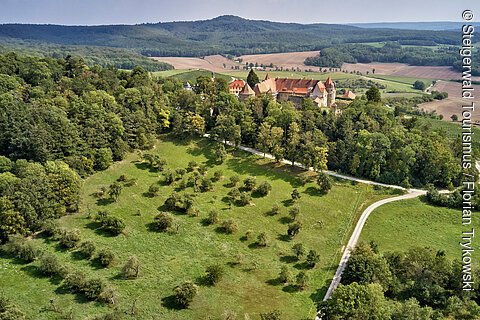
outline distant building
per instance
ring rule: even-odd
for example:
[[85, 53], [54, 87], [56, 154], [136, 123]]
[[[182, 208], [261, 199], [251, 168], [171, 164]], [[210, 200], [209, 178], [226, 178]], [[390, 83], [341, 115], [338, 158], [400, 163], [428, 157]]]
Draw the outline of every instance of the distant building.
[[345, 92], [342, 96], [343, 99], [350, 100], [355, 100], [356, 96], [352, 91], [349, 90]]
[[228, 86], [229, 90], [229, 93], [238, 96], [239, 94], [242, 90], [245, 87], [246, 83], [244, 80], [238, 79], [233, 80]]
[[252, 96], [255, 96], [255, 91], [246, 83], [242, 90], [238, 95], [240, 100], [245, 100]]
[[191, 85], [190, 85], [188, 81], [184, 84], [184, 89], [190, 91], [192, 91], [193, 90]]

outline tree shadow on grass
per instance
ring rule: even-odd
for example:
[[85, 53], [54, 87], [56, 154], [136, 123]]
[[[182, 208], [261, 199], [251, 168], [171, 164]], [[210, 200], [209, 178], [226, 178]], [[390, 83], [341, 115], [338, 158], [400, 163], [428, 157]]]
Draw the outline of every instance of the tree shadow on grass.
[[295, 264], [294, 267], [295, 268], [299, 270], [308, 270], [312, 269], [308, 263], [306, 262], [299, 262]]
[[315, 303], [322, 301], [328, 289], [329, 285], [332, 280], [333, 279], [328, 279], [326, 282], [326, 284], [316, 290], [311, 294], [310, 294], [309, 298]]
[[251, 249], [261, 249], [266, 248], [266, 246], [262, 246], [257, 243], [259, 242], [254, 242], [250, 244], [247, 246]]
[[59, 285], [63, 279], [59, 276], [50, 276], [46, 275], [40, 271], [40, 269], [36, 266], [30, 265], [26, 265], [28, 266], [25, 266], [20, 269], [28, 275], [34, 278], [43, 279], [44, 279], [48, 278], [50, 283], [55, 285]]
[[291, 284], [284, 286], [282, 289], [282, 291], [289, 293], [294, 293], [298, 292], [298, 286], [293, 284]]
[[179, 304], [176, 300], [174, 295], [170, 295], [161, 299], [162, 303], [162, 306], [168, 309], [173, 310], [180, 310], [185, 309], [185, 307]]
[[292, 219], [289, 217], [284, 216], [282, 217], [281, 217], [277, 220], [282, 224], [288, 224], [292, 222]]
[[277, 239], [284, 242], [290, 242], [292, 239], [289, 235], [285, 234], [278, 234]]
[[113, 199], [109, 198], [100, 198], [96, 200], [96, 205], [99, 206], [106, 206], [115, 202]]
[[311, 186], [310, 186], [305, 189], [304, 193], [309, 195], [312, 196], [322, 196], [326, 194], [326, 193], [321, 192], [318, 188]]
[[76, 261], [85, 260], [89, 260], [89, 258], [87, 257], [82, 253], [78, 251], [73, 251], [71, 255], [72, 259]]
[[286, 263], [291, 263], [298, 262], [298, 261], [297, 257], [292, 255], [287, 255], [289, 256], [284, 256], [280, 257], [280, 261]]
[[293, 205], [294, 203], [295, 202], [291, 199], [286, 199], [282, 201], [282, 203], [285, 207], [289, 207]]
[[92, 230], [98, 235], [105, 237], [109, 237], [109, 238], [118, 236], [118, 235], [108, 231], [104, 230], [99, 222], [95, 221], [91, 221], [85, 225], [85, 227], [91, 230]]
[[276, 278], [267, 280], [267, 281], [264, 282], [267, 284], [273, 286], [277, 286], [282, 285], [282, 283], [278, 277]]

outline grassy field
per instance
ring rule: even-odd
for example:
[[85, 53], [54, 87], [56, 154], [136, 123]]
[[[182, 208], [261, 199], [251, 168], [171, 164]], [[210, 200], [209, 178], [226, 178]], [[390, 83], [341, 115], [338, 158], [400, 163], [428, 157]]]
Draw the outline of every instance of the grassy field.
[[[450, 259], [458, 259], [461, 254], [461, 248], [459, 244], [462, 231], [470, 231], [468, 227], [461, 226], [461, 210], [431, 206], [423, 203], [419, 198], [390, 203], [380, 207], [371, 214], [362, 232], [361, 239], [367, 241], [375, 241], [379, 246], [380, 252], [391, 251], [402, 251], [416, 246], [433, 248], [437, 250], [444, 250]], [[474, 227], [479, 227], [478, 220], [474, 220]], [[479, 257], [477, 251], [474, 255], [476, 262]]]
[[[89, 261], [79, 259], [74, 252], [60, 249], [57, 242], [37, 237], [33, 241], [45, 250], [53, 252], [72, 269], [84, 271], [88, 276], [106, 278], [119, 292], [117, 307], [122, 311], [130, 310], [135, 300], [138, 314], [131, 319], [223, 319], [222, 314], [233, 310], [242, 320], [247, 313], [253, 319], [259, 319], [259, 313], [276, 309], [281, 310], [284, 319], [312, 319], [315, 313], [315, 301], [322, 298], [340, 257], [340, 249], [346, 241], [360, 213], [371, 203], [391, 195], [393, 191], [376, 190], [371, 186], [335, 181], [332, 190], [326, 195], [319, 194], [314, 183], [300, 184], [297, 176], [298, 171], [243, 152], [231, 154], [223, 165], [216, 165], [211, 161], [210, 142], [203, 140], [197, 143], [178, 143], [165, 137], [152, 152], [158, 154], [167, 161], [167, 168], [185, 168], [191, 159], [209, 166], [207, 176], [211, 177], [216, 170], [222, 170], [224, 179], [214, 184], [214, 191], [196, 194], [194, 201], [200, 212], [199, 218], [180, 214], [174, 215], [179, 226], [177, 234], [157, 233], [149, 230], [148, 226], [174, 188], [159, 182], [162, 173], [150, 171], [137, 154], [131, 154], [123, 161], [87, 179], [83, 187], [80, 213], [62, 217], [61, 226], [80, 229], [82, 239], [91, 239], [98, 249], [109, 248], [117, 254], [117, 265], [107, 269], [99, 268]], [[37, 270], [38, 262], [25, 265], [6, 257], [0, 257], [0, 288], [34, 319], [58, 319], [59, 314], [50, 310], [40, 312], [52, 298], [58, 309], [76, 315], [75, 319], [109, 312], [113, 309], [99, 303], [86, 301], [83, 296], [62, 293], [60, 283], [41, 276]], [[200, 286], [199, 293], [188, 309], [176, 310], [169, 302], [173, 287], [187, 280], [200, 281], [207, 265], [220, 264], [225, 268], [225, 277], [214, 287]], [[253, 196], [253, 205], [231, 207], [222, 200], [230, 189], [228, 178], [235, 174], [241, 177], [256, 176], [257, 182], [268, 181], [274, 186], [272, 192], [265, 198]], [[309, 250], [314, 248], [322, 257], [316, 268], [306, 270], [310, 278], [308, 290], [296, 291], [293, 285], [284, 286], [277, 284], [276, 279], [282, 266], [287, 264], [294, 276], [306, 266], [292, 257], [291, 246], [300, 242]], [[104, 234], [88, 215], [102, 209], [124, 220], [127, 226], [123, 234], [113, 238]], [[123, 173], [130, 178], [137, 178], [137, 185], [124, 188], [117, 202], [112, 203], [93, 197], [92, 193], [112, 183]], [[297, 187], [302, 196], [298, 203], [303, 228], [293, 241], [285, 236], [289, 220], [290, 194]], [[231, 236], [217, 231], [218, 225], [206, 226], [201, 222], [213, 208], [219, 211], [220, 219], [235, 218], [240, 230]], [[140, 279], [126, 280], [118, 277], [121, 268], [130, 255], [137, 255], [142, 265]], [[255, 245], [256, 236], [265, 231], [271, 241], [268, 247], [260, 248]], [[160, 195], [150, 198], [146, 193], [150, 184], [160, 183]], [[274, 203], [281, 207], [280, 214], [273, 216], [267, 214]], [[247, 230], [252, 230], [254, 237], [250, 241], [243, 238]], [[243, 256], [242, 265], [233, 264], [239, 254]], [[193, 194], [192, 187], [185, 191]]]

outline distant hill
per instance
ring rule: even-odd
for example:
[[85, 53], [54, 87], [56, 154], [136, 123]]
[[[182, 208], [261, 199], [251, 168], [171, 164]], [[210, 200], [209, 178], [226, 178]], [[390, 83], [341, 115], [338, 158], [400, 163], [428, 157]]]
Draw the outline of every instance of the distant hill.
[[40, 42], [52, 45], [112, 47], [128, 49], [147, 56], [201, 56], [215, 54], [230, 54], [234, 55], [264, 53], [317, 50], [333, 44], [344, 43], [409, 40], [422, 41], [432, 41], [439, 44], [458, 44], [458, 32], [448, 31], [431, 31], [397, 30], [382, 28], [367, 29], [352, 25], [283, 23], [257, 20], [249, 20], [234, 16], [221, 16], [210, 20], [177, 22], [155, 23], [135, 25], [73, 26], [21, 24], [0, 24], [0, 45], [7, 43], [11, 46], [17, 44], [26, 45]]
[[[375, 28], [380, 28], [382, 29], [387, 28], [393, 29], [412, 30], [419, 30], [442, 31], [456, 31], [461, 30], [461, 26], [465, 24], [461, 22], [443, 21], [436, 22], [396, 22], [374, 23], [361, 23], [349, 24], [347, 25], [370, 29]], [[470, 24], [480, 28], [480, 23], [475, 23], [470, 23]]]

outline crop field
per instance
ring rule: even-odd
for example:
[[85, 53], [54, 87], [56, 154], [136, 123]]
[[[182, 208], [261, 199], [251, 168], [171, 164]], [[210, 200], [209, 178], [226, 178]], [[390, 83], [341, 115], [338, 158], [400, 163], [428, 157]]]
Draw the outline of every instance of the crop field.
[[[231, 311], [241, 318], [258, 319], [261, 312], [280, 310], [284, 319], [311, 319], [315, 314], [315, 302], [323, 297], [340, 257], [340, 249], [346, 242], [359, 215], [369, 204], [392, 195], [393, 191], [377, 189], [367, 185], [336, 181], [328, 194], [320, 194], [314, 182], [301, 183], [299, 176], [302, 172], [256, 156], [237, 151], [229, 154], [224, 164], [217, 164], [212, 158], [210, 142], [206, 140], [183, 142], [163, 137], [152, 152], [166, 160], [165, 170], [186, 168], [189, 161], [196, 161], [198, 165], [206, 164], [207, 172], [203, 175], [210, 179], [219, 170], [220, 180], [213, 182], [213, 191], [195, 192], [192, 187], [182, 188], [178, 179], [171, 185], [164, 182], [163, 173], [151, 169], [138, 153], [128, 155], [126, 159], [86, 179], [83, 187], [80, 213], [62, 217], [59, 222], [62, 227], [78, 229], [82, 240], [92, 240], [97, 250], [108, 248], [116, 254], [115, 264], [108, 268], [101, 267], [93, 260], [83, 259], [75, 249], [65, 250], [55, 241], [37, 234], [32, 240], [40, 249], [54, 253], [71, 270], [83, 271], [88, 277], [103, 278], [118, 291], [118, 299], [113, 308], [88, 300], [81, 294], [74, 295], [63, 290], [61, 279], [43, 277], [39, 271], [37, 261], [25, 264], [5, 256], [0, 256], [0, 287], [33, 319], [57, 319], [72, 315], [75, 319], [116, 312], [122, 314], [125, 319], [199, 319], [222, 318]], [[166, 210], [164, 202], [175, 190], [180, 194], [191, 194], [195, 207], [199, 209], [199, 216], [193, 216], [178, 212], [171, 212], [177, 227], [171, 232], [158, 232], [151, 230], [151, 224], [158, 213]], [[272, 191], [264, 198], [253, 192], [250, 204], [244, 206], [226, 201], [226, 196], [232, 188], [229, 178], [237, 174], [242, 182], [248, 176], [256, 177], [257, 184], [266, 181], [272, 185]], [[172, 302], [173, 288], [187, 280], [195, 281], [199, 287], [199, 293], [188, 308], [182, 309]], [[122, 234], [114, 237], [101, 230], [93, 218], [100, 209], [124, 220], [126, 227]], [[277, 280], [281, 267], [286, 265], [295, 277], [301, 271], [305, 271], [309, 277], [307, 289], [301, 291], [293, 283], [282, 285]], [[321, 261], [313, 268], [306, 267], [304, 258], [298, 260], [293, 256], [292, 245], [302, 243], [307, 250], [317, 250]], [[108, 187], [123, 175], [134, 184], [124, 185], [117, 201], [94, 195], [103, 187]], [[127, 280], [120, 276], [120, 270], [131, 255], [137, 256], [140, 263], [139, 278]], [[205, 268], [214, 263], [224, 268], [224, 277], [214, 286], [204, 284]], [[302, 230], [293, 239], [286, 235], [287, 227], [293, 221], [287, 212], [295, 205], [301, 210], [298, 220], [302, 222]], [[232, 234], [226, 234], [220, 226], [226, 219], [233, 219], [237, 224], [238, 230]], [[210, 225], [205, 221], [212, 209], [218, 213], [220, 222]], [[257, 237], [264, 232], [268, 240], [266, 248], [257, 244]], [[291, 193], [296, 187], [302, 197], [294, 204], [291, 199]], [[158, 194], [153, 195], [148, 192], [151, 185], [159, 186]], [[280, 212], [274, 215], [270, 212], [276, 203]], [[193, 174], [186, 172], [184, 178]]]

